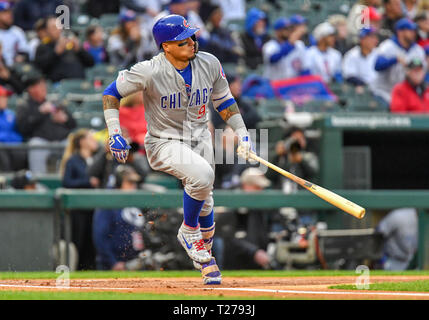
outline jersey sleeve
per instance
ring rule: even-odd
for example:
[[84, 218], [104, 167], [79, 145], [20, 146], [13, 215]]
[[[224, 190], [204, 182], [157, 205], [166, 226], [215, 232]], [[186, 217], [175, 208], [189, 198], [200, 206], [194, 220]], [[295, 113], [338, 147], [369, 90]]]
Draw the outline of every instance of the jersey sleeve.
[[147, 88], [149, 80], [151, 76], [151, 66], [150, 61], [146, 61], [135, 64], [130, 70], [124, 70], [120, 71], [116, 80], [116, 86], [119, 93], [122, 97], [125, 97], [139, 91], [145, 90]]
[[217, 63], [213, 64], [217, 67], [213, 71], [215, 74], [215, 80], [213, 86], [213, 91], [211, 96], [214, 108], [219, 112], [225, 109], [234, 103], [235, 103], [235, 100], [230, 92], [229, 85], [222, 67], [221, 63], [216, 59]]

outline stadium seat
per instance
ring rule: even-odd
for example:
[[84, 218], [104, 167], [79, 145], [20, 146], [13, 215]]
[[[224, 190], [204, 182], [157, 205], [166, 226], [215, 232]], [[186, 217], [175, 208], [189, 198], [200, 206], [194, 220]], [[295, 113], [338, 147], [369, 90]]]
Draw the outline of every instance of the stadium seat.
[[103, 110], [102, 100], [101, 102], [101, 100], [97, 101], [88, 101], [82, 102], [78, 108], [80, 110], [84, 112], [98, 112]]
[[59, 85], [58, 90], [60, 97], [73, 101], [79, 101], [77, 102], [86, 101], [93, 101], [101, 98], [101, 88], [98, 90], [95, 89], [93, 83], [89, 81], [80, 79], [65, 79], [61, 80]]
[[261, 100], [257, 108], [258, 112], [262, 119], [266, 120], [271, 119], [282, 119], [284, 118], [285, 106], [283, 101], [276, 99], [265, 99]]
[[118, 73], [118, 69], [116, 66], [102, 63], [103, 64], [98, 64], [93, 67], [86, 70], [86, 79], [89, 81], [101, 81], [101, 85], [106, 85], [116, 79]]
[[118, 25], [119, 21], [119, 15], [115, 13], [105, 13], [107, 14], [102, 14], [99, 19], [99, 25], [102, 26], [106, 33], [107, 34], [108, 34]]

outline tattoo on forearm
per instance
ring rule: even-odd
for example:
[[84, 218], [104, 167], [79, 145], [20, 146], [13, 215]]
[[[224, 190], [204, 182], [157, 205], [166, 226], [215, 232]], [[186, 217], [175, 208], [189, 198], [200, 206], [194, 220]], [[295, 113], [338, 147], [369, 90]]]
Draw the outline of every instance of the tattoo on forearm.
[[227, 108], [219, 112], [219, 114], [221, 117], [225, 122], [229, 120], [234, 114], [240, 114], [240, 112], [237, 104], [235, 103], [233, 104]]
[[104, 95], [102, 99], [103, 103], [103, 110], [112, 109], [119, 109], [120, 105], [120, 103], [118, 99], [116, 97], [108, 95]]

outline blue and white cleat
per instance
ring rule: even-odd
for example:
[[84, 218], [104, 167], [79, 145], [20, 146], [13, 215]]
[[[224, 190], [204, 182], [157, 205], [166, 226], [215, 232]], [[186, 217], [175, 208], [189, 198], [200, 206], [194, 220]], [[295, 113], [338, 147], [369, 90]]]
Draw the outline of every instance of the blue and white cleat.
[[216, 263], [216, 261], [214, 257], [212, 257], [210, 261], [211, 262], [200, 264], [194, 261], [194, 266], [201, 272], [203, 279], [203, 283], [206, 285], [217, 285], [221, 284], [222, 279], [220, 270], [219, 269]]
[[188, 227], [183, 222], [179, 230], [177, 236], [178, 241], [179, 241], [187, 253], [190, 258], [195, 262], [200, 263], [206, 263], [210, 262], [211, 258], [211, 254], [207, 251], [204, 245], [204, 239], [202, 238], [202, 234], [199, 227], [194, 228]]

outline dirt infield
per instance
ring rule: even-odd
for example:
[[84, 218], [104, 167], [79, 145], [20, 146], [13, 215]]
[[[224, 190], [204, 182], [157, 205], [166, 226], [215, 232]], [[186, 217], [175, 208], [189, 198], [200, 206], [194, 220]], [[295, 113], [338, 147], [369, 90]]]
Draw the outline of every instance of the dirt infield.
[[[137, 278], [115, 279], [71, 279], [69, 288], [62, 288], [56, 287], [56, 280], [0, 280], [0, 290], [58, 291], [64, 290], [73, 291], [108, 291], [130, 293], [163, 293], [175, 295], [209, 296], [238, 297], [246, 297], [250, 299], [257, 296], [277, 298], [289, 298], [298, 299], [302, 298], [319, 299], [390, 299], [422, 299], [429, 300], [429, 293], [407, 292], [391, 292], [356, 290], [339, 290], [329, 289], [329, 286], [341, 284], [354, 284], [357, 277], [349, 276], [338, 276], [334, 277], [324, 276], [317, 277], [225, 277], [221, 285], [206, 286], [201, 283], [201, 279], [193, 277], [185, 278]], [[370, 283], [424, 280], [428, 280], [429, 276], [371, 276]]]

